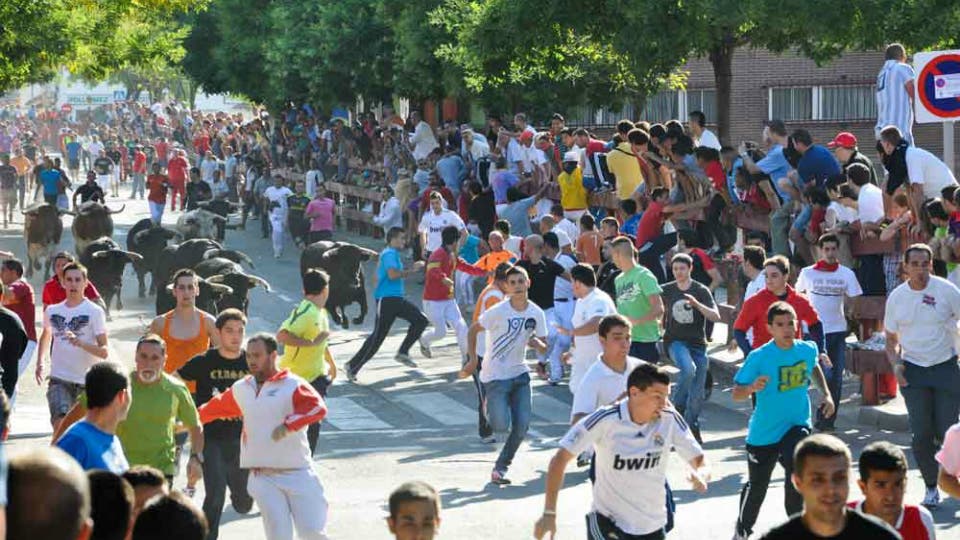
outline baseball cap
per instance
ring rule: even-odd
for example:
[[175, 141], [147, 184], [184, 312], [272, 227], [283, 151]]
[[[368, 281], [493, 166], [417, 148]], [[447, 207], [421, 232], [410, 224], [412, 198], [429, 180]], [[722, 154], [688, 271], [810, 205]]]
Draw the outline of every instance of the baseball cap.
[[849, 132], [839, 132], [833, 140], [827, 144], [827, 147], [832, 148], [840, 147], [849, 148], [855, 148], [857, 145], [857, 140], [856, 136]]
[[529, 141], [533, 139], [533, 133], [529, 131], [525, 131], [520, 135], [519, 139], [522, 143], [523, 142]]
[[576, 151], [568, 151], [564, 153], [563, 162], [579, 162], [579, 153]]

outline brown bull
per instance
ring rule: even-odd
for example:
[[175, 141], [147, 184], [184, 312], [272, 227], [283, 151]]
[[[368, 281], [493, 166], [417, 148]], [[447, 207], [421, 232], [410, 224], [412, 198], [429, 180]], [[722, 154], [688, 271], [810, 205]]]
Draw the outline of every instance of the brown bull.
[[57, 251], [63, 231], [61, 214], [68, 212], [58, 209], [55, 205], [47, 204], [41, 204], [32, 206], [21, 211], [25, 215], [24, 236], [27, 245], [28, 261], [25, 273], [27, 278], [32, 277], [34, 270], [39, 270], [43, 263], [44, 273], [44, 280], [49, 278], [53, 256]]

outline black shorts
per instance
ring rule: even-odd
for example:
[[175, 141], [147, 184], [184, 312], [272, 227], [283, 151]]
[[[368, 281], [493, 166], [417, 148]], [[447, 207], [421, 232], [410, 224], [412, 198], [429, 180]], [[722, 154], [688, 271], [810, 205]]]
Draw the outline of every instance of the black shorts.
[[607, 517], [597, 512], [592, 512], [586, 515], [587, 531], [587, 540], [662, 540], [666, 538], [665, 532], [661, 530], [642, 535], [635, 535], [629, 534], [619, 529], [613, 521]]
[[75, 170], [80, 168], [80, 163], [79, 159], [69, 159], [68, 162], [68, 168], [72, 170]]

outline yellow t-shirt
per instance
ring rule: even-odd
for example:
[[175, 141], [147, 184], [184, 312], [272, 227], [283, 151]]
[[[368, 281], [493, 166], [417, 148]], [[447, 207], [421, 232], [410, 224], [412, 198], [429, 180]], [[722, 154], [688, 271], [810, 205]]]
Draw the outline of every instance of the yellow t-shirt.
[[[285, 346], [285, 351], [279, 362], [279, 367], [287, 369], [308, 381], [327, 375], [328, 367], [325, 357], [328, 344], [328, 338], [315, 346], [301, 347]], [[286, 330], [290, 333], [304, 340], [314, 340], [321, 332], [329, 331], [329, 323], [327, 311], [319, 308], [311, 301], [304, 299], [291, 313], [281, 326], [280, 330]]]
[[607, 155], [607, 165], [611, 173], [615, 174], [616, 180], [617, 195], [620, 200], [630, 199], [635, 191], [644, 181], [639, 162], [629, 143], [621, 143], [617, 148], [610, 151]]
[[580, 210], [588, 207], [588, 196], [585, 188], [583, 184], [582, 171], [578, 166], [572, 173], [561, 172], [558, 177], [558, 182], [561, 194], [560, 199], [562, 207], [566, 210]]

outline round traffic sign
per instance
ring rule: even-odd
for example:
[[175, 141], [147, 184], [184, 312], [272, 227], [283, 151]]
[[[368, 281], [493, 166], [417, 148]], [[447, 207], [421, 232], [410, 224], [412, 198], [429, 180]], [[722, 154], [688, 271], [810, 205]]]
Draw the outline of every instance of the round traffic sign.
[[960, 74], [960, 55], [954, 54], [944, 54], [934, 58], [925, 65], [917, 79], [917, 95], [924, 107], [933, 115], [943, 118], [955, 118], [960, 117], [960, 98], [955, 96], [936, 98], [937, 87], [942, 88], [946, 83], [945, 79], [936, 77], [949, 74], [953, 75]]
[[61, 111], [65, 113], [69, 113], [72, 112], [72, 105], [68, 103], [64, 103], [61, 107]]

